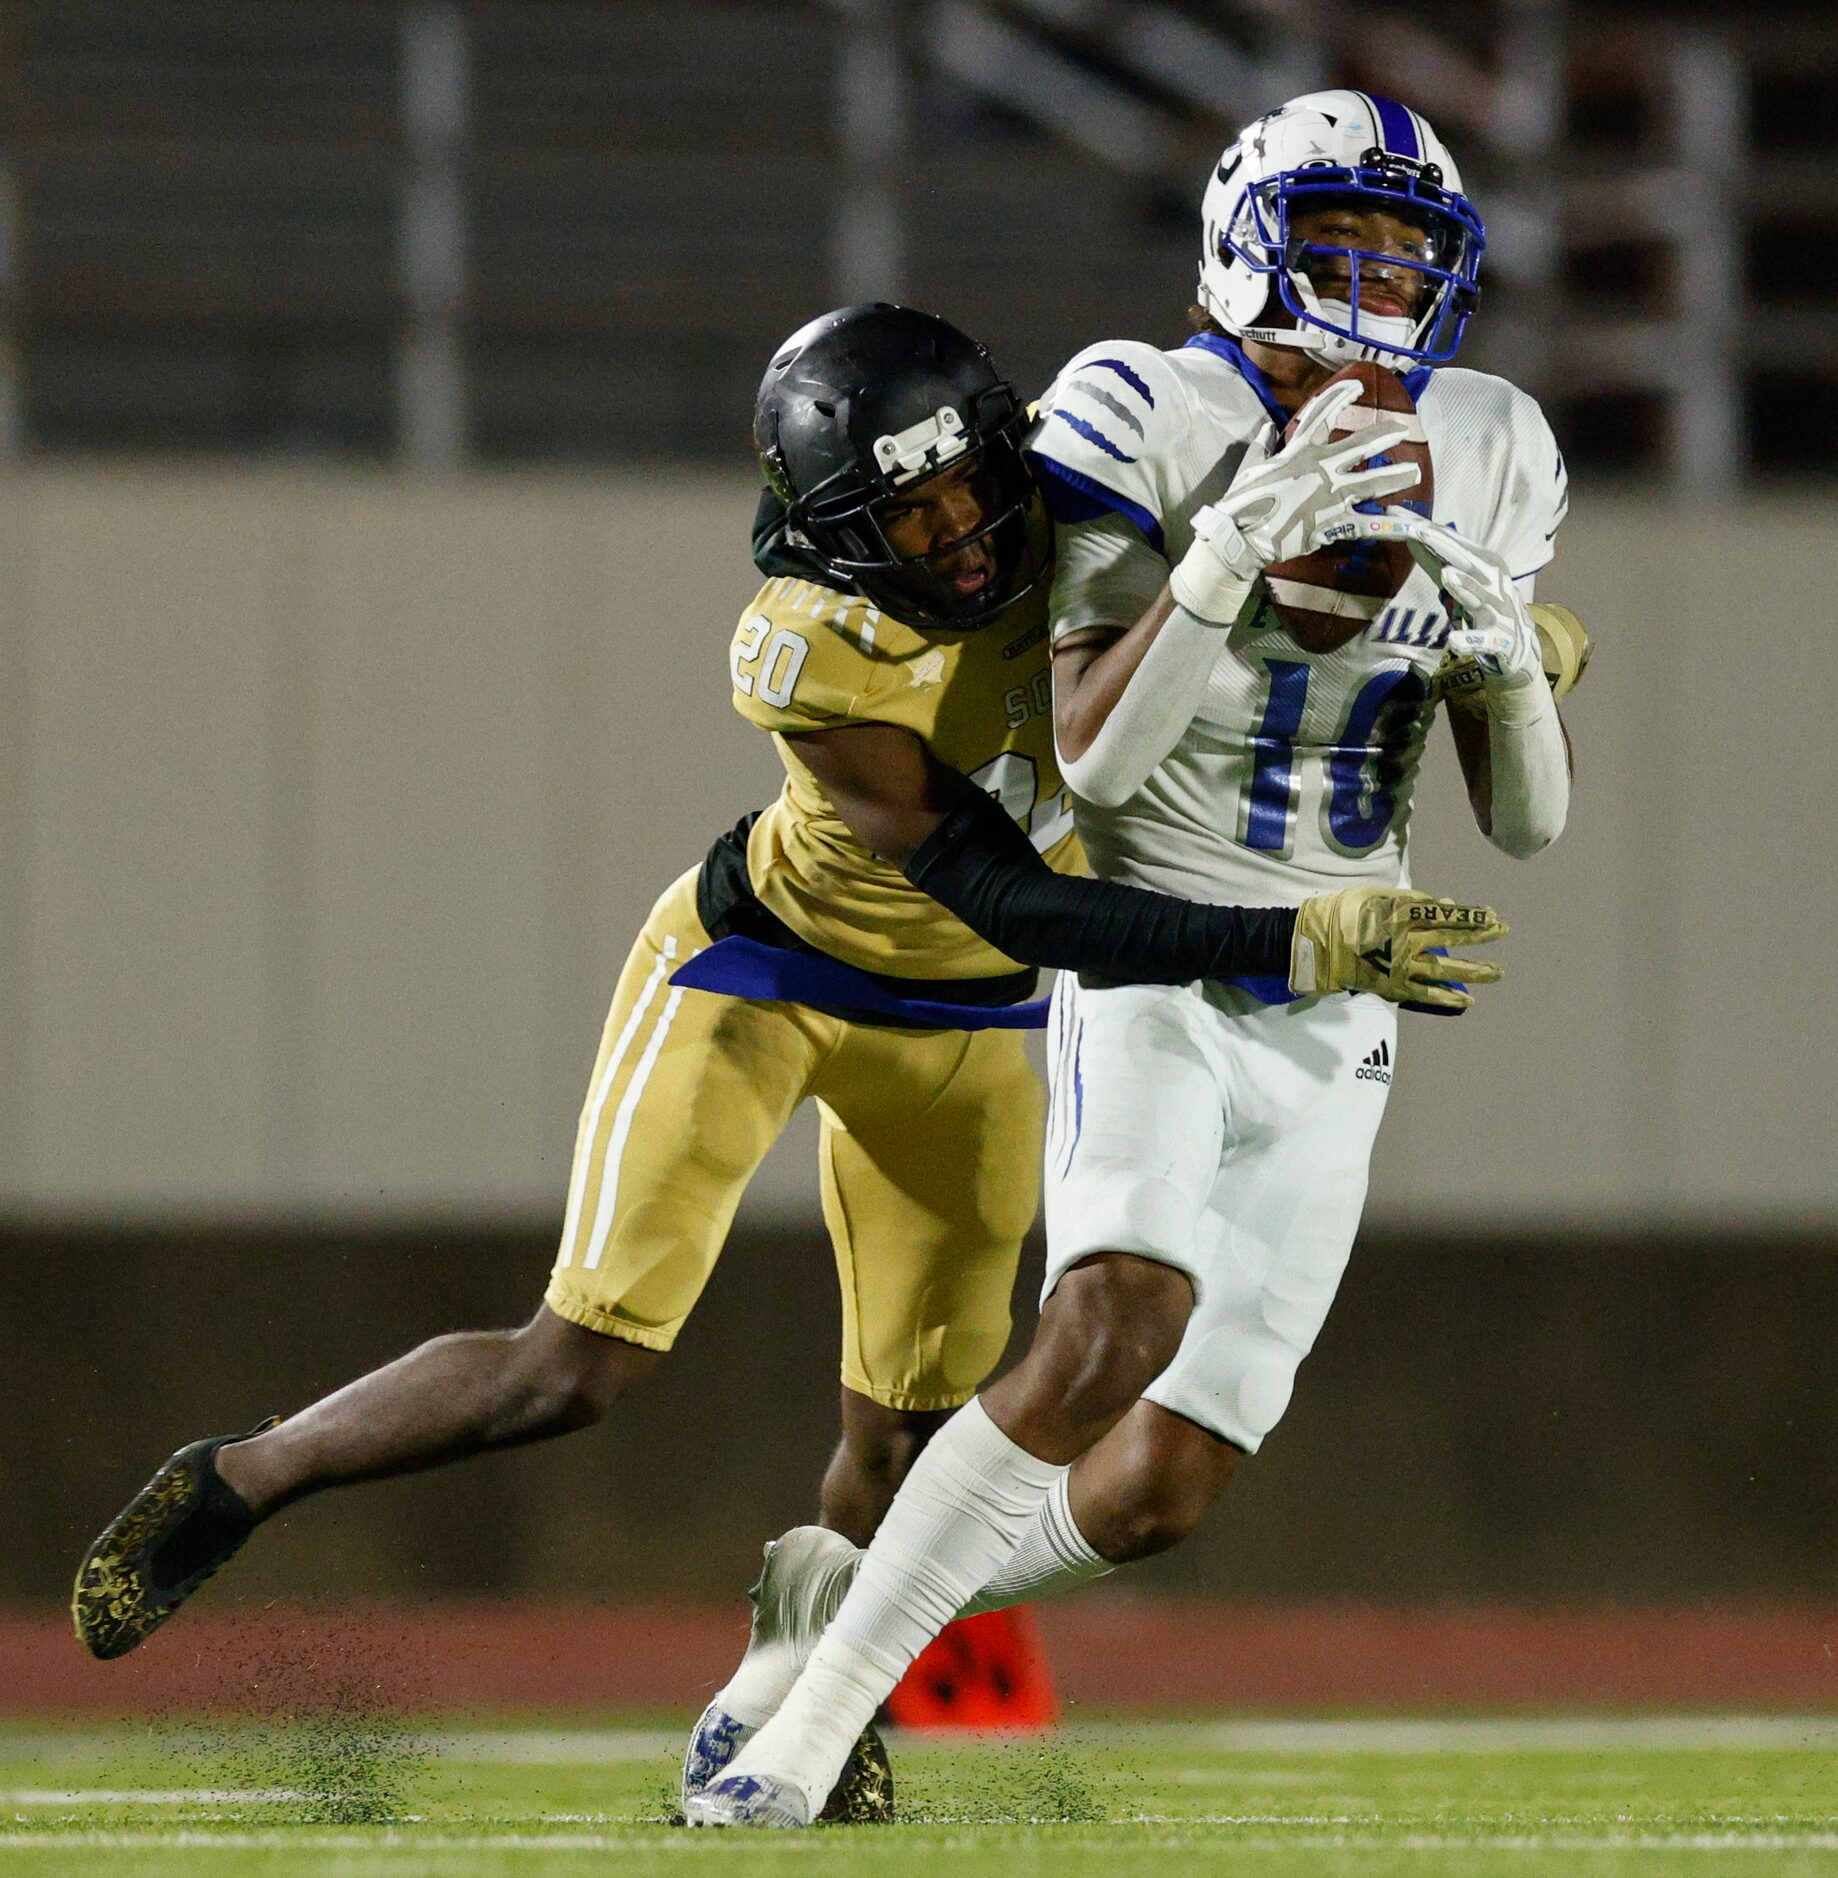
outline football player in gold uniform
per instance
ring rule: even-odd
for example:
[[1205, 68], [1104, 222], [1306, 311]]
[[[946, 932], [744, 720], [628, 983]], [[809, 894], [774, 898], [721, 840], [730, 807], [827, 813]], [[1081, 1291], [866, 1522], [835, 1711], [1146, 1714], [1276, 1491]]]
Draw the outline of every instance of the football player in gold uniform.
[[1317, 982], [1454, 1001], [1424, 949], [1457, 928], [1476, 938], [1476, 908], [1426, 920], [1427, 895], [1359, 889], [1291, 910], [1214, 908], [1082, 878], [1053, 742], [1046, 608], [1051, 532], [1022, 451], [1026, 411], [980, 348], [940, 320], [879, 305], [825, 315], [779, 349], [762, 387], [755, 432], [768, 484], [755, 554], [770, 577], [743, 615], [729, 650], [735, 707], [774, 737], [787, 777], [777, 801], [733, 830], [659, 898], [620, 974], [580, 1121], [560, 1250], [542, 1306], [522, 1328], [441, 1336], [278, 1423], [182, 1448], [103, 1533], [82, 1564], [72, 1605], [78, 1634], [96, 1656], [119, 1656], [149, 1634], [273, 1512], [310, 1493], [560, 1434], [593, 1422], [668, 1351], [713, 1269], [745, 1184], [799, 1103], [821, 1107], [821, 1185], [843, 1299], [842, 1437], [820, 1491], [823, 1522], [865, 1544], [922, 1441], [982, 1382], [1005, 1346], [1016, 1257], [1038, 1201], [1044, 1099], [1018, 1035], [1040, 964], [1166, 982], [1289, 970], [1304, 940]]

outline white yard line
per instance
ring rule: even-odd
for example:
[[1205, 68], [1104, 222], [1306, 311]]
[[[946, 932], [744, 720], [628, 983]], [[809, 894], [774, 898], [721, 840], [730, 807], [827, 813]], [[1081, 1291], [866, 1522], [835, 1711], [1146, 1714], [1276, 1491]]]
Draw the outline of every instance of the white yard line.
[[[413, 1748], [452, 1763], [590, 1765], [637, 1762], [679, 1756], [690, 1729], [687, 1719], [681, 1729], [552, 1729], [446, 1730], [418, 1727], [411, 1721], [405, 1725], [405, 1739]], [[181, 1725], [170, 1725], [155, 1734], [142, 1730], [72, 1730], [60, 1732], [0, 1733], [0, 1763], [51, 1765], [158, 1754], [176, 1740], [183, 1741], [189, 1732]], [[234, 1739], [234, 1723], [222, 1725], [221, 1732]]]
[[97, 1788], [93, 1789], [26, 1789], [0, 1790], [0, 1807], [64, 1807], [86, 1805], [131, 1805], [162, 1806], [268, 1804], [299, 1802], [304, 1796], [294, 1789], [216, 1789], [206, 1788], [166, 1790]]
[[[1106, 1747], [1181, 1748], [1252, 1754], [1414, 1755], [1642, 1751], [1749, 1751], [1838, 1753], [1838, 1716], [1681, 1715], [1656, 1717], [1409, 1719], [1117, 1721], [1070, 1725], [1053, 1739]], [[687, 1735], [684, 1728], [443, 1730], [409, 1727], [414, 1744], [441, 1762], [525, 1765], [601, 1765], [675, 1757]], [[139, 1731], [51, 1732], [0, 1733], [0, 1762], [52, 1764], [140, 1752], [160, 1744]], [[993, 1738], [904, 1736], [898, 1740], [902, 1754], [977, 1750]]]
[[[615, 1852], [692, 1849], [706, 1842], [682, 1829], [652, 1836], [581, 1833], [402, 1834], [390, 1828], [373, 1833], [278, 1831], [248, 1832], [166, 1831], [0, 1832], [0, 1851], [80, 1848], [100, 1851], [156, 1849], [354, 1853], [401, 1853], [425, 1859], [444, 1853], [531, 1852], [550, 1855], [560, 1851]], [[823, 1835], [774, 1833], [755, 1836], [763, 1847], [808, 1849], [823, 1842]]]
[[1405, 1755], [1525, 1753], [1597, 1753], [1621, 1750], [1838, 1752], [1838, 1716], [1669, 1716], [1621, 1718], [1536, 1718], [1439, 1720], [1378, 1719], [1370, 1720], [1201, 1722], [1171, 1730], [1185, 1744], [1223, 1751]]
[[688, 1722], [680, 1729], [489, 1730], [444, 1732], [415, 1730], [414, 1740], [441, 1762], [528, 1765], [588, 1765], [638, 1762], [660, 1757], [680, 1757], [689, 1733]]
[[[696, 1850], [705, 1842], [683, 1830], [646, 1836], [593, 1833], [510, 1833], [455, 1835], [341, 1832], [0, 1832], [0, 1851], [60, 1849], [113, 1850], [284, 1851], [343, 1853], [403, 1853], [426, 1860], [443, 1853], [526, 1852], [549, 1854], [564, 1851], [630, 1853], [639, 1850]], [[1838, 1851], [1838, 1832], [1792, 1833], [1749, 1831], [1670, 1833], [1521, 1833], [1509, 1835], [1418, 1834], [1395, 1836], [1310, 1830], [1301, 1833], [1214, 1840], [1212, 1845], [1236, 1854], [1311, 1851], [1369, 1852], [1380, 1855], [1464, 1853], [1672, 1853], [1739, 1854]], [[822, 1834], [772, 1833], [753, 1836], [753, 1850], [811, 1854], [829, 1842]], [[1180, 1829], [1207, 1821], [1144, 1820], [1162, 1828], [1162, 1835], [1141, 1848], [1177, 1850], [1193, 1846], [1193, 1835]], [[854, 1854], [909, 1857], [914, 1845], [904, 1834], [882, 1846], [851, 1842]], [[962, 1826], [931, 1829], [962, 1833]]]
[[1322, 1779], [1318, 1772], [1294, 1768], [1277, 1769], [1228, 1765], [1215, 1765], [1206, 1767], [1156, 1768], [1155, 1779], [1182, 1785], [1205, 1786], [1227, 1786], [1238, 1789], [1265, 1787], [1317, 1787]]

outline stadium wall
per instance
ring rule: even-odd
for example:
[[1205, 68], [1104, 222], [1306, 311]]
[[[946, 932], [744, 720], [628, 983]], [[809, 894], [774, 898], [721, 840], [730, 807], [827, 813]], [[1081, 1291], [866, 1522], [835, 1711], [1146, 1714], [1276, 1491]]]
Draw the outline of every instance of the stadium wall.
[[[554, 1214], [606, 997], [633, 928], [654, 894], [776, 783], [771, 747], [728, 711], [723, 647], [754, 581], [744, 552], [753, 494], [743, 480], [679, 474], [594, 482], [58, 467], [7, 477], [0, 506], [0, 1032], [0, 1213], [25, 1221], [469, 1218], [530, 1225]], [[1529, 868], [1499, 858], [1469, 825], [1440, 735], [1417, 820], [1418, 878], [1500, 903], [1515, 925], [1506, 987], [1458, 1025], [1411, 1019], [1375, 1179], [1374, 1220], [1496, 1232], [1548, 1226], [1821, 1228], [1838, 1216], [1838, 1162], [1824, 1147], [1838, 1089], [1838, 1007], [1803, 990], [1823, 936], [1838, 928], [1838, 884], [1824, 867], [1829, 648], [1838, 629], [1824, 502], [1783, 500], [1703, 512], [1584, 492], [1544, 589], [1590, 619], [1600, 651], [1572, 714], [1580, 760], [1574, 824], [1558, 848]], [[808, 1132], [767, 1168], [748, 1219], [810, 1219]]]
[[[1838, 1297], [1838, 1247], [1829, 1240], [1403, 1234], [1367, 1232], [1287, 1418], [1193, 1541], [1129, 1572], [1128, 1591], [1268, 1604], [1329, 1599], [1368, 1607], [1456, 1609], [1831, 1605], [1831, 1560], [1838, 1542], [1838, 1366], [1829, 1361]], [[590, 1603], [734, 1599], [755, 1574], [762, 1540], [809, 1517], [836, 1425], [837, 1290], [820, 1233], [740, 1231], [670, 1362], [600, 1427], [542, 1447], [323, 1498], [286, 1512], [210, 1594], [210, 1604], [528, 1596]], [[88, 1538], [172, 1447], [294, 1407], [437, 1331], [519, 1321], [533, 1308], [549, 1259], [548, 1234], [457, 1230], [360, 1234], [330, 1227], [311, 1232], [10, 1231], [0, 1236], [0, 1350], [9, 1452], [0, 1606], [55, 1608]], [[1036, 1244], [1019, 1291], [1022, 1328], [1040, 1265]]]

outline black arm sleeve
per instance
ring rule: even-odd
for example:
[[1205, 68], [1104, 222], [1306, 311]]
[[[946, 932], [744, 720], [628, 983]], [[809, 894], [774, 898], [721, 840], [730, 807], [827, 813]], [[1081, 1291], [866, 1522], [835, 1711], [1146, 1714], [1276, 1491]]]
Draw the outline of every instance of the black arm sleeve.
[[979, 792], [959, 805], [914, 853], [904, 868], [905, 877], [1005, 954], [1028, 965], [1093, 972], [1127, 982], [1170, 983], [1245, 975], [1289, 975], [1295, 911], [1287, 908], [1240, 908], [1197, 903], [1120, 884], [1059, 875], [1037, 854], [1027, 837], [995, 800]]

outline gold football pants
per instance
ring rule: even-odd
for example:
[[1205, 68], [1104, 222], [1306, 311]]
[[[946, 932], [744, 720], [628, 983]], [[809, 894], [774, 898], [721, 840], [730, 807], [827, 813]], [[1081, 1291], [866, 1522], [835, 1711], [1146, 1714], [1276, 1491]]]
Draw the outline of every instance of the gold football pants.
[[1010, 1330], [1010, 1302], [1021, 1241], [1034, 1216], [1039, 1192], [1044, 1096], [1014, 1030], [912, 1032], [851, 1023], [795, 1004], [754, 1001], [669, 985], [673, 970], [710, 941], [697, 916], [694, 870], [677, 881], [656, 904], [620, 975], [578, 1132], [562, 1242], [545, 1301], [566, 1320], [655, 1350], [669, 1349], [713, 1270], [745, 1186], [801, 1101], [814, 1096], [821, 1112], [820, 1190], [842, 1290], [842, 1383], [888, 1408], [941, 1411], [966, 1402], [1001, 1356]]

